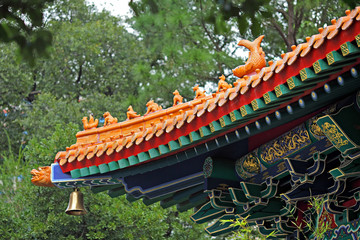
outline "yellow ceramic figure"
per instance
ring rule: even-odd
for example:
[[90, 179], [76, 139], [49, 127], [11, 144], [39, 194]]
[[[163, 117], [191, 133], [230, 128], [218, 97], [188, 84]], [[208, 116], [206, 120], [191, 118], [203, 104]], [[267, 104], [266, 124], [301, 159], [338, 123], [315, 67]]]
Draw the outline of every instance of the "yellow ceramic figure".
[[172, 93], [174, 94], [173, 102], [173, 106], [174, 106], [183, 102], [183, 97], [179, 94], [178, 90], [176, 90]]
[[240, 78], [251, 73], [255, 72], [256, 69], [260, 69], [266, 66], [265, 55], [264, 51], [263, 50], [260, 46], [261, 42], [265, 35], [261, 35], [256, 39], [252, 42], [251, 42], [247, 40], [240, 40], [238, 44], [239, 46], [243, 46], [249, 49], [250, 50], [248, 59], [245, 63], [245, 65], [242, 65], [232, 70], [234, 75]]
[[89, 120], [89, 122], [87, 118], [88, 117], [83, 117], [82, 121], [83, 123], [84, 130], [90, 129], [92, 128], [96, 128], [98, 125], [98, 119], [95, 119], [95, 121], [92, 115], [90, 115]]
[[137, 112], [134, 111], [131, 105], [130, 105], [127, 110], [127, 119], [129, 120], [135, 118], [140, 117], [139, 113], [138, 115]]
[[117, 118], [112, 117], [110, 113], [109, 112], [105, 112], [103, 115], [104, 119], [105, 117], [104, 126], [107, 126], [118, 122]]
[[54, 187], [53, 183], [51, 181], [51, 177], [50, 179], [51, 173], [51, 168], [50, 166], [46, 166], [44, 167], [39, 167], [38, 170], [34, 169], [31, 172], [32, 176], [31, 181], [34, 185], [46, 187]]

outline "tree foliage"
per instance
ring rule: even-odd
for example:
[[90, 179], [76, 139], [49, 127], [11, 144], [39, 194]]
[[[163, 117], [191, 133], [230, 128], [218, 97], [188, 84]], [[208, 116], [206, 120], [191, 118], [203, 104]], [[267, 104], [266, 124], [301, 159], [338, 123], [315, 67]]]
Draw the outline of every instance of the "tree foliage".
[[52, 41], [52, 33], [43, 27], [44, 17], [44, 9], [55, 0], [34, 0], [30, 1], [26, 0], [3, 0], [0, 4], [0, 19], [2, 20], [0, 26], [0, 42], [15, 42], [18, 46], [18, 56], [23, 58], [32, 65], [35, 63], [35, 56], [48, 56], [48, 51]]
[[[308, 1], [238, 0], [211, 1], [207, 0], [178, 1], [168, 0], [132, 0], [129, 4], [134, 14], [125, 21], [105, 11], [100, 11], [83, 0], [18, 0], [1, 2], [0, 11], [0, 126], [0, 195], [0, 236], [7, 239], [202, 239], [209, 238], [199, 226], [192, 225], [188, 217], [192, 212], [180, 214], [173, 208], [164, 210], [157, 204], [147, 207], [139, 201], [130, 204], [123, 197], [111, 199], [107, 194], [92, 194], [88, 189], [84, 189], [86, 204], [91, 214], [83, 217], [73, 217], [63, 214], [70, 190], [51, 189], [35, 187], [30, 184], [29, 169], [52, 163], [56, 153], [75, 143], [75, 133], [82, 129], [81, 118], [90, 114], [99, 119], [106, 110], [121, 121], [126, 119], [126, 109], [130, 104], [140, 115], [146, 111], [145, 105], [148, 100], [153, 99], [164, 107], [172, 105], [173, 90], [177, 89], [187, 102], [195, 97], [191, 87], [197, 84], [211, 90], [221, 74], [225, 74], [228, 81], [233, 81], [230, 70], [246, 60], [235, 45], [240, 38], [254, 39], [260, 34], [266, 33], [263, 47], [269, 60], [287, 50], [293, 44], [300, 43], [305, 37], [316, 33], [316, 28], [330, 22], [331, 18], [343, 15], [346, 5], [353, 4], [351, 0]], [[18, 62], [19, 53], [30, 64]], [[47, 55], [47, 59], [37, 57]]]
[[[73, 143], [75, 134], [78, 130], [76, 125], [70, 123], [65, 125], [57, 125], [52, 135], [45, 139], [31, 139], [25, 150], [21, 150], [19, 154], [15, 154], [10, 150], [2, 154], [3, 161], [0, 168], [0, 225], [0, 234], [2, 239], [157, 239], [208, 239], [200, 226], [191, 223], [188, 218], [190, 213], [179, 213], [173, 208], [164, 210], [157, 204], [150, 206], [146, 206], [140, 201], [129, 203], [124, 196], [112, 199], [105, 193], [94, 194], [88, 189], [83, 189], [85, 197], [85, 203], [90, 213], [82, 217], [65, 215], [64, 211], [68, 203], [68, 198], [72, 189], [44, 188], [33, 186], [30, 182], [29, 170], [33, 167], [48, 164], [54, 159], [54, 153]], [[186, 234], [183, 233], [186, 228]]]

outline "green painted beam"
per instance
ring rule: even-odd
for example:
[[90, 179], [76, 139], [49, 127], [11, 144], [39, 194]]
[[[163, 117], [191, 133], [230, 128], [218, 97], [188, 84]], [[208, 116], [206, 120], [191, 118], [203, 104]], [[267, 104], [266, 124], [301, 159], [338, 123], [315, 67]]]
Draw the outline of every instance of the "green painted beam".
[[148, 206], [155, 203], [171, 197], [175, 194], [171, 193], [169, 194], [158, 197], [150, 199], [146, 197], [143, 198], [143, 203], [147, 206]]
[[122, 186], [122, 184], [114, 184], [112, 185], [95, 186], [91, 186], [90, 188], [92, 192], [96, 194], [97, 193], [101, 192], [106, 191], [117, 188], [121, 188]]
[[125, 189], [122, 185], [121, 187], [114, 188], [109, 190], [108, 193], [108, 195], [112, 198], [114, 198], [122, 195], [126, 193]]

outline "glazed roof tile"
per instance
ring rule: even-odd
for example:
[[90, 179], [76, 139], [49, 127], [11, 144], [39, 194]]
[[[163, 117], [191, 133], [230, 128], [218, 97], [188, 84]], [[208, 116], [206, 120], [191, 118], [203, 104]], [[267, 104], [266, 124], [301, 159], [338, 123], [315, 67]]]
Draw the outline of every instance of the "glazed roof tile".
[[[143, 116], [102, 127], [85, 130], [77, 133], [77, 143], [56, 154], [55, 161], [59, 163], [64, 172], [121, 159], [126, 158], [168, 143], [197, 130], [202, 127], [220, 119], [225, 115], [237, 109], [245, 109], [246, 105], [261, 97], [287, 81], [291, 77], [298, 75], [301, 70], [312, 66], [315, 61], [325, 58], [327, 53], [338, 50], [341, 44], [351, 41], [360, 33], [360, 6], [351, 11], [346, 11], [346, 16], [342, 17], [337, 20], [332, 20], [332, 25], [319, 29], [319, 34], [308, 37], [306, 42], [292, 47], [292, 51], [282, 55], [281, 59], [275, 62], [269, 61], [269, 65], [257, 70], [253, 75], [240, 78], [234, 83], [234, 87], [200, 98], [165, 109], [160, 110]], [[301, 60], [306, 58], [306, 62]]]

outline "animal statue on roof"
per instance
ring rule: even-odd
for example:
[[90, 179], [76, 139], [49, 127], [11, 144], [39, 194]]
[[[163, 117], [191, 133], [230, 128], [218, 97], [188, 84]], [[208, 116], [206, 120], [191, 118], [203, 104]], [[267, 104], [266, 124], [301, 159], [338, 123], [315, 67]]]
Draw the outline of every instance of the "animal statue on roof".
[[243, 46], [249, 49], [250, 50], [248, 59], [247, 60], [244, 65], [239, 66], [236, 68], [232, 70], [233, 74], [237, 77], [241, 78], [245, 75], [250, 75], [251, 73], [255, 73], [255, 69], [260, 69], [266, 66], [265, 54], [263, 50], [260, 46], [262, 41], [265, 35], [261, 35], [256, 39], [252, 42], [251, 42], [247, 40], [240, 40], [238, 44], [239, 46]]
[[203, 91], [199, 89], [199, 85], [197, 85], [193, 87], [193, 91], [194, 90], [196, 94], [195, 99], [207, 96], [205, 95], [205, 91]]
[[134, 111], [131, 105], [130, 105], [127, 110], [127, 119], [129, 120], [135, 118], [140, 117], [139, 113], [138, 115], [137, 112]]
[[88, 121], [87, 117], [83, 117], [82, 121], [83, 123], [84, 130], [90, 129], [92, 128], [96, 128], [98, 125], [98, 119], [93, 120], [95, 119], [93, 117], [91, 114]]
[[181, 104], [183, 101], [183, 97], [179, 94], [178, 90], [176, 90], [172, 93], [174, 94], [173, 102], [173, 106], [178, 105], [176, 104]]
[[105, 112], [103, 115], [104, 119], [105, 117], [104, 126], [106, 126], [117, 123], [118, 121], [118, 119], [111, 116], [112, 115], [108, 112]]
[[230, 88], [232, 88], [232, 85], [227, 83], [225, 80], [225, 76], [223, 75], [219, 77], [218, 88], [217, 92], [224, 91], [225, 91]]
[[31, 181], [34, 185], [38, 186], [47, 187], [54, 187], [54, 185], [51, 181], [51, 168], [50, 166], [47, 166], [43, 167], [39, 167], [37, 171], [37, 169], [33, 169], [31, 172], [32, 176]]
[[146, 111], [145, 115], [150, 113], [153, 112], [157, 111], [162, 109], [162, 107], [160, 106], [152, 100], [148, 101], [146, 105], [147, 109], [147, 113]]

